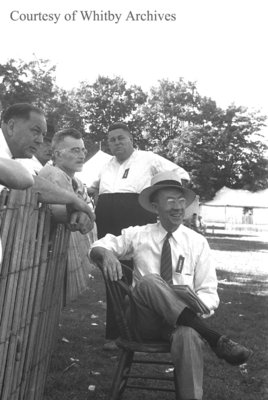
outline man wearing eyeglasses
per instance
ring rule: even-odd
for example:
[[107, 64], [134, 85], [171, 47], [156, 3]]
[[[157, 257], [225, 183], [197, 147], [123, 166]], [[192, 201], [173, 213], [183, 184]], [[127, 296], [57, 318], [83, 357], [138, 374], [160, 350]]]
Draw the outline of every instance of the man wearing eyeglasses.
[[[45, 166], [39, 173], [40, 176], [69, 191], [76, 193], [78, 197], [82, 199], [89, 205], [90, 201], [85, 187], [81, 181], [75, 177], [75, 173], [82, 170], [87, 152], [85, 148], [81, 133], [75, 129], [69, 128], [71, 129], [64, 129], [57, 132], [52, 139], [53, 166], [49, 165]], [[70, 222], [70, 227], [72, 231], [80, 231], [80, 233], [85, 234], [92, 230], [93, 226], [92, 221], [85, 213], [77, 212], [72, 214]], [[52, 213], [57, 216], [57, 220], [66, 218], [64, 209], [60, 206], [54, 206], [52, 208]]]
[[[81, 133], [75, 129], [70, 128], [57, 131], [52, 139], [52, 160], [54, 165], [47, 165], [39, 171], [39, 176], [72, 193], [89, 205], [90, 201], [86, 188], [80, 180], [75, 177], [75, 173], [82, 170], [87, 152], [85, 148]], [[71, 277], [76, 275], [78, 269], [80, 277], [82, 273], [82, 280], [79, 281], [79, 290], [81, 290], [81, 286], [86, 284], [90, 270], [91, 264], [87, 254], [88, 248], [95, 238], [94, 231], [94, 220], [89, 218], [88, 215], [82, 212], [76, 212], [66, 215], [66, 209], [59, 205], [51, 206], [52, 213], [57, 220], [64, 222], [68, 221], [68, 226], [71, 230], [65, 274], [65, 281], [64, 302], [74, 298], [73, 292], [70, 286], [72, 284]], [[93, 216], [93, 207], [91, 206]]]
[[[214, 330], [203, 319], [211, 316], [219, 304], [216, 271], [212, 261], [209, 245], [205, 237], [184, 226], [183, 222], [186, 210], [192, 203], [196, 196], [194, 192], [182, 186], [179, 174], [174, 171], [167, 171], [156, 174], [151, 181], [151, 185], [143, 190], [139, 196], [139, 204], [145, 209], [159, 217], [159, 221], [154, 224], [149, 224], [142, 226], [132, 226], [123, 230], [120, 236], [108, 234], [93, 244], [90, 255], [92, 259], [102, 270], [107, 279], [114, 281], [122, 278], [122, 268], [119, 260], [126, 256], [133, 258], [134, 266], [132, 296], [135, 307], [135, 328], [145, 342], [164, 340], [171, 341], [171, 356], [173, 361], [181, 400], [201, 400], [203, 396], [203, 351], [205, 341], [218, 358], [223, 359], [232, 365], [240, 365], [246, 362], [253, 352], [219, 332]], [[176, 286], [189, 287], [195, 292], [195, 296], [206, 306], [206, 310], [196, 310]]]

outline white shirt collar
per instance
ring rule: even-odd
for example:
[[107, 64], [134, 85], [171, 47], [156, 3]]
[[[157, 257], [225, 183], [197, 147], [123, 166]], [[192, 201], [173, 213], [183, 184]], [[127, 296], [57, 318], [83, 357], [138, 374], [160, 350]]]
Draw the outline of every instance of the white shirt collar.
[[117, 164], [119, 165], [123, 165], [133, 158], [137, 154], [137, 150], [134, 149], [134, 150], [131, 154], [126, 160], [121, 163], [117, 160], [116, 156], [113, 156], [112, 161]]
[[[159, 241], [164, 240], [168, 232], [166, 230], [161, 224], [160, 222], [157, 223], [157, 227], [159, 234]], [[175, 241], [179, 243], [180, 241], [181, 230], [183, 229], [181, 224], [173, 233], [172, 231], [172, 236], [175, 240]]]
[[8, 145], [4, 135], [1, 128], [0, 129], [0, 156], [4, 158], [7, 158], [12, 159], [13, 157], [13, 156]]

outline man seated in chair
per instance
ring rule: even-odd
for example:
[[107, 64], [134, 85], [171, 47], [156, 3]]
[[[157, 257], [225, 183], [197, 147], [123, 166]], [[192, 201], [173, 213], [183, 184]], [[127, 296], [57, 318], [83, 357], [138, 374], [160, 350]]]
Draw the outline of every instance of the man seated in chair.
[[217, 291], [217, 279], [215, 269], [210, 260], [210, 249], [206, 239], [201, 235], [186, 227], [182, 224], [186, 207], [192, 203], [195, 197], [194, 192], [181, 186], [181, 182], [175, 171], [160, 172], [152, 178], [151, 186], [143, 190], [139, 196], [139, 202], [145, 209], [158, 214], [159, 222], [142, 226], [131, 227], [122, 230], [121, 236], [115, 236], [108, 234], [103, 238], [95, 242], [91, 251], [91, 258], [101, 266], [106, 277], [112, 280], [122, 279], [122, 268], [118, 259], [128, 256], [133, 258], [134, 266], [132, 291], [137, 311], [137, 327], [141, 336], [145, 340], [161, 340], [166, 339], [171, 341], [171, 355], [175, 366], [181, 399], [202, 399], [203, 391], [203, 348], [205, 340], [217, 356], [225, 360], [232, 365], [238, 365], [246, 362], [250, 355], [251, 351], [221, 334], [210, 329], [204, 321], [204, 315], [199, 315], [194, 312], [180, 299], [172, 288], [172, 284], [177, 284], [189, 285], [210, 311], [206, 316], [211, 315], [218, 306], [219, 302]]

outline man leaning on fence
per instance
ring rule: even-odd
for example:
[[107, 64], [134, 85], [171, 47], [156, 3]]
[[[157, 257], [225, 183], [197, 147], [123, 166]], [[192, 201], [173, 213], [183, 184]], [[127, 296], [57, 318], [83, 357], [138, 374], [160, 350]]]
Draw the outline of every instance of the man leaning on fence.
[[139, 197], [139, 201], [142, 207], [158, 215], [159, 222], [142, 226], [129, 227], [123, 230], [121, 236], [108, 235], [94, 243], [91, 253], [91, 258], [102, 268], [105, 275], [112, 280], [116, 280], [122, 277], [121, 265], [118, 259], [128, 256], [133, 258], [134, 264], [134, 279], [132, 291], [137, 311], [136, 319], [138, 331], [144, 340], [160, 340], [166, 339], [171, 341], [171, 355], [175, 366], [181, 400], [202, 399], [203, 391], [203, 349], [206, 341], [214, 353], [232, 365], [238, 365], [244, 363], [250, 355], [251, 351], [221, 334], [209, 328], [202, 317], [191, 309], [175, 292], [172, 285], [189, 285], [210, 311], [206, 316], [210, 316], [218, 306], [217, 281], [215, 269], [210, 260], [210, 250], [206, 239], [201, 235], [182, 225], [186, 207], [190, 205], [196, 196], [191, 190], [183, 188], [177, 173], [172, 171], [159, 173], [152, 178], [151, 185], [142, 191]]
[[[39, 172], [39, 176], [43, 177], [53, 183], [75, 194], [84, 201], [89, 204], [92, 204], [87, 192], [86, 188], [83, 184], [75, 175], [75, 173], [82, 170], [87, 151], [85, 148], [81, 133], [77, 129], [69, 128], [58, 131], [53, 137], [52, 142], [53, 160], [55, 165], [47, 165]], [[71, 230], [85, 234], [91, 231], [93, 227], [92, 220], [84, 213], [76, 213], [72, 215], [70, 223]], [[56, 209], [57, 206], [53, 206], [52, 210], [56, 215], [60, 212], [60, 208]]]
[[[17, 159], [31, 158], [37, 151], [38, 147], [43, 141], [43, 137], [46, 133], [47, 128], [46, 121], [43, 111], [33, 105], [26, 103], [17, 103], [4, 110], [1, 116], [0, 143], [0, 157], [6, 159], [19, 158]], [[56, 185], [38, 176], [34, 176], [33, 190], [37, 192], [40, 201], [45, 203], [62, 204], [69, 205], [71, 212], [81, 211], [86, 213], [93, 222], [94, 215], [90, 207], [82, 200], [72, 193], [60, 188]]]

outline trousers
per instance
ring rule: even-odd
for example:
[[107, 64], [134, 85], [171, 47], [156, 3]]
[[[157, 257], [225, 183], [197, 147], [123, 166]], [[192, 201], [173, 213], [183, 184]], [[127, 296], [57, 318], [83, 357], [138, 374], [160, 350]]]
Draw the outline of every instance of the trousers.
[[176, 326], [177, 319], [186, 306], [176, 295], [170, 286], [157, 274], [148, 274], [140, 279], [137, 283], [132, 292], [137, 312], [136, 318], [137, 328], [141, 336], [145, 340], [171, 340], [171, 355], [176, 371], [176, 377], [178, 384], [181, 399], [186, 400], [194, 399], [201, 400], [203, 395], [203, 354], [204, 342], [200, 335], [190, 327], [180, 326]]

